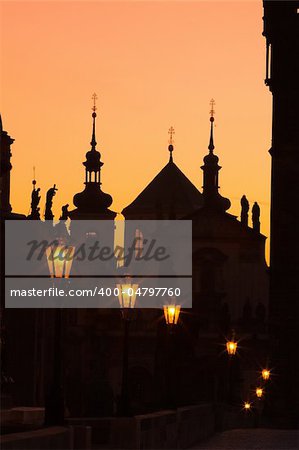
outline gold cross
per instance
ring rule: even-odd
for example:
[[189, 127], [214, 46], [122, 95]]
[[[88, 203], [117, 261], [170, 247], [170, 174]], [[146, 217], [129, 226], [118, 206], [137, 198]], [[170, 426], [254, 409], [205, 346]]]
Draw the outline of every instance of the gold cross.
[[215, 100], [213, 99], [211, 99], [210, 104], [211, 108], [210, 113], [211, 117], [214, 117], [215, 112], [214, 108], [215, 104]]
[[171, 126], [168, 131], [168, 133], [170, 136], [169, 140], [169, 144], [172, 145], [174, 141], [173, 140], [173, 136], [175, 133], [175, 131], [173, 127]]
[[96, 101], [98, 98], [95, 92], [92, 96], [93, 104], [93, 106], [92, 109], [94, 113], [97, 109], [96, 105]]

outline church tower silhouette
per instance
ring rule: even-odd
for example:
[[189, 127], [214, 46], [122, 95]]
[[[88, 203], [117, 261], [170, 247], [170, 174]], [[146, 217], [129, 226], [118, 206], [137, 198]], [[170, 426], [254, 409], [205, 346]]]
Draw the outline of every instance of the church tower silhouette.
[[90, 141], [91, 149], [86, 154], [86, 161], [82, 163], [85, 167], [85, 188], [82, 192], [75, 194], [73, 200], [74, 204], [77, 208], [69, 213], [69, 217], [73, 220], [95, 220], [99, 219], [104, 220], [113, 220], [117, 216], [115, 212], [110, 210], [109, 207], [112, 203], [112, 198], [109, 194], [105, 193], [101, 190], [101, 169], [104, 163], [101, 160], [101, 156], [100, 152], [96, 150], [97, 143], [96, 140], [96, 130], [95, 132], [97, 114], [96, 113], [96, 93], [93, 96], [94, 103], [92, 116], [93, 122], [91, 143]]
[[299, 217], [299, 191], [298, 187], [299, 173], [299, 13], [299, 1], [280, 1], [264, 0], [264, 35], [266, 39], [266, 83], [273, 95], [273, 104], [272, 147], [270, 151], [272, 160], [271, 201], [271, 241], [270, 264], [270, 330], [273, 346], [273, 364], [277, 373], [277, 381], [273, 387], [270, 411], [278, 417], [283, 416], [291, 425], [298, 425], [299, 413], [299, 392], [298, 388], [299, 362], [298, 344], [299, 340], [299, 287], [298, 283], [299, 273], [299, 239], [298, 235]]
[[[101, 169], [104, 163], [101, 160], [101, 153], [96, 150], [97, 143], [96, 140], [96, 102], [97, 96], [93, 93], [92, 124], [92, 136], [90, 144], [91, 148], [86, 154], [86, 161], [82, 163], [85, 167], [85, 189], [81, 192], [74, 195], [73, 202], [77, 208], [67, 213], [71, 220], [70, 229], [73, 241], [79, 245], [84, 242], [91, 246], [96, 240], [105, 241], [105, 245], [112, 249], [114, 248], [114, 232], [115, 228], [114, 221], [117, 213], [109, 209], [113, 201], [112, 196], [102, 191], [101, 186]], [[80, 274], [80, 264], [73, 264], [73, 270], [74, 274]], [[108, 272], [113, 270], [108, 263], [106, 264]], [[104, 262], [101, 265], [103, 271]], [[115, 264], [114, 258], [112, 265]]]

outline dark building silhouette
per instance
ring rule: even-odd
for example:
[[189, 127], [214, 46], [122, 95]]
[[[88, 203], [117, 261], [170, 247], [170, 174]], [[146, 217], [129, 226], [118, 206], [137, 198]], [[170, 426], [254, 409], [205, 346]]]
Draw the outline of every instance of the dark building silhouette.
[[[220, 398], [224, 395], [220, 385], [226, 382], [215, 374], [224, 372], [224, 367], [218, 367], [219, 359], [219, 341], [223, 340], [223, 336], [228, 336], [232, 327], [250, 343], [252, 336], [256, 334], [261, 354], [266, 351], [267, 333], [266, 323], [268, 310], [268, 282], [267, 265], [265, 259], [265, 237], [259, 231], [259, 214], [255, 212], [254, 229], [248, 225], [249, 203], [246, 198], [246, 208], [242, 203], [241, 222], [235, 216], [227, 212], [231, 205], [230, 200], [222, 196], [219, 191], [219, 158], [214, 152], [214, 117], [213, 102], [210, 121], [209, 153], [204, 157], [204, 163], [201, 168], [203, 172], [203, 192], [201, 193], [176, 166], [172, 157], [173, 145], [170, 144], [171, 156], [169, 162], [128, 207], [124, 208], [122, 212], [126, 219], [192, 219], [193, 268], [193, 303], [191, 316], [187, 310], [184, 317], [185, 327], [177, 338], [177, 358], [176, 381], [178, 399], [180, 403], [212, 399], [214, 394]], [[158, 340], [156, 360], [148, 360], [144, 351], [142, 356], [145, 368], [155, 364], [162, 372], [163, 353], [165, 349], [159, 330], [152, 337], [153, 343]], [[245, 372], [243, 385], [236, 388], [240, 390], [254, 382], [256, 368], [243, 362], [236, 370]], [[139, 311], [142, 325], [157, 315], [156, 311]], [[265, 313], [262, 322], [255, 312], [262, 307]], [[249, 318], [244, 316], [244, 310], [248, 311], [248, 302], [252, 311]], [[136, 229], [135, 237], [141, 231]], [[211, 378], [211, 372], [216, 376]], [[255, 209], [259, 208], [256, 203]]]
[[126, 219], [134, 220], [135, 219], [143, 220], [160, 219], [177, 219], [181, 218], [202, 206], [203, 202], [203, 197], [199, 190], [196, 188], [174, 162], [172, 154], [174, 150], [174, 146], [171, 142], [169, 146], [170, 156], [169, 161], [164, 167], [137, 197], [134, 201], [123, 209], [122, 213]]
[[298, 425], [299, 409], [299, 392], [298, 388], [299, 362], [298, 344], [299, 340], [299, 240], [298, 236], [299, 224], [299, 191], [298, 187], [299, 171], [299, 27], [299, 1], [274, 1], [264, 0], [264, 35], [266, 39], [267, 56], [266, 61], [266, 83], [272, 93], [273, 103], [272, 145], [270, 151], [272, 162], [271, 201], [270, 302], [270, 330], [273, 346], [273, 364], [277, 373], [277, 379], [272, 392], [272, 401], [270, 411], [279, 418], [288, 420], [289, 424]]
[[0, 205], [1, 219], [12, 219], [25, 218], [24, 215], [12, 212], [12, 208], [10, 202], [10, 179], [12, 166], [11, 161], [12, 154], [11, 151], [11, 146], [15, 140], [3, 129], [1, 114], [0, 116]]
[[[173, 342], [175, 349], [172, 365], [176, 404], [181, 405], [207, 400], [225, 400], [225, 361], [219, 360], [220, 344], [233, 328], [250, 343], [253, 333], [261, 344], [259, 351], [263, 354], [263, 344], [267, 339], [266, 331], [268, 290], [267, 267], [265, 261], [265, 238], [259, 231], [259, 209], [255, 207], [253, 229], [248, 224], [249, 201], [242, 202], [241, 221], [226, 211], [230, 208], [230, 201], [219, 193], [219, 158], [214, 152], [214, 112], [212, 103], [208, 151], [201, 168], [203, 172], [203, 193], [196, 188], [173, 161], [174, 148], [172, 138], [169, 145], [170, 157], [167, 164], [132, 203], [122, 211], [126, 219], [189, 219], [193, 224], [193, 311], [186, 311]], [[120, 392], [123, 340], [120, 312], [116, 310], [81, 308], [63, 313], [62, 348], [66, 403], [71, 415], [110, 415], [115, 413]], [[41, 310], [33, 314], [21, 311], [11, 313], [10, 365], [16, 378], [15, 402], [25, 404], [43, 404], [51, 379], [55, 359], [54, 336], [55, 311]], [[161, 310], [136, 310], [136, 320], [130, 325], [129, 382], [130, 404], [134, 413], [165, 407], [167, 387], [167, 363], [168, 343], [165, 325]], [[85, 189], [74, 196], [75, 209], [68, 212], [68, 205], [64, 206], [58, 227], [66, 232], [65, 223], [70, 218], [71, 240], [89, 243], [95, 238], [101, 241], [101, 236], [95, 236], [88, 220], [98, 221], [108, 232], [113, 246], [115, 213], [109, 209], [113, 198], [102, 191], [100, 175], [102, 166], [101, 155], [96, 149], [96, 113], [93, 107], [91, 149], [86, 153], [85, 170]], [[249, 385], [255, 376], [256, 366], [238, 364], [233, 369], [236, 380], [234, 391], [230, 392], [231, 398], [239, 399], [241, 390], [240, 373], [245, 372], [243, 385]], [[32, 218], [38, 218], [39, 193], [34, 187], [31, 202]], [[27, 334], [19, 348], [18, 355], [12, 351], [15, 345], [20, 323]], [[47, 192], [48, 217], [52, 219], [52, 200], [56, 189], [55, 185]], [[26, 384], [19, 382], [23, 367], [26, 374]], [[72, 275], [80, 275], [74, 261]], [[32, 359], [31, 370], [25, 369], [27, 361]], [[9, 195], [5, 195], [5, 203], [9, 209]], [[28, 352], [31, 347], [35, 349], [29, 359]], [[28, 333], [28, 328], [34, 331], [34, 335]], [[19, 313], [23, 318], [16, 318]]]

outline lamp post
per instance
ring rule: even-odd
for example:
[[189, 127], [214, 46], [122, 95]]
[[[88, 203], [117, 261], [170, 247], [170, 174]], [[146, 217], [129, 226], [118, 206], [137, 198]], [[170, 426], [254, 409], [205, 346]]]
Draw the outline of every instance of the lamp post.
[[232, 400], [232, 372], [233, 358], [236, 354], [237, 353], [238, 343], [235, 338], [235, 332], [233, 329], [231, 339], [227, 340], [226, 345], [226, 350], [229, 357], [228, 359], [228, 363], [227, 388], [227, 393], [228, 393], [227, 397], [229, 402], [233, 401]]
[[136, 292], [139, 285], [136, 283], [132, 284], [129, 277], [127, 277], [124, 283], [117, 284], [119, 304], [121, 310], [121, 314], [124, 326], [123, 345], [122, 377], [121, 390], [120, 403], [118, 407], [118, 414], [122, 416], [128, 416], [130, 412], [129, 407], [128, 378], [128, 371], [129, 349], [129, 329], [130, 323], [133, 319], [132, 310], [135, 306], [136, 300]]
[[[55, 312], [54, 339], [54, 351], [53, 372], [50, 390], [46, 397], [45, 412], [45, 425], [59, 425], [64, 423], [64, 408], [65, 404], [64, 400], [63, 377], [63, 360], [62, 329], [63, 324], [62, 317], [62, 308], [57, 308]], [[46, 249], [46, 254], [50, 275], [53, 280], [53, 284], [57, 282], [57, 279], [65, 279], [69, 278], [75, 247], [64, 244], [61, 240], [56, 240]]]
[[167, 346], [166, 353], [167, 357], [165, 358], [166, 366], [166, 378], [165, 382], [166, 398], [166, 407], [175, 407], [175, 401], [174, 396], [175, 388], [174, 390], [175, 368], [174, 369], [175, 353], [174, 336], [175, 328], [178, 324], [181, 308], [181, 306], [174, 303], [170, 304], [167, 304], [163, 306], [165, 322], [167, 326]]

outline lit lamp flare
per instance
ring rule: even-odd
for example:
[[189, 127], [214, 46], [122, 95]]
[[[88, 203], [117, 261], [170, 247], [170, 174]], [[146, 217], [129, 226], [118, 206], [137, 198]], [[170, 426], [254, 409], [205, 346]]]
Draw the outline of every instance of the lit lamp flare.
[[238, 343], [232, 340], [231, 341], [227, 341], [226, 345], [227, 353], [231, 356], [236, 354]]
[[249, 411], [251, 408], [251, 403], [249, 402], [244, 402], [243, 409], [247, 411]]
[[265, 381], [269, 380], [270, 376], [270, 370], [266, 369], [263, 369], [262, 372], [262, 377]]
[[180, 311], [181, 306], [173, 304], [174, 305], [164, 305], [163, 310], [164, 308], [164, 312], [165, 320], [167, 325], [176, 325], [178, 322]]
[[256, 390], [256, 395], [259, 399], [260, 398], [263, 396], [264, 392], [263, 388], [259, 387], [257, 387]]
[[75, 250], [75, 246], [65, 245], [57, 242], [57, 244], [53, 244], [46, 249], [46, 253], [47, 261], [51, 278], [69, 278]]

